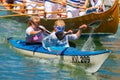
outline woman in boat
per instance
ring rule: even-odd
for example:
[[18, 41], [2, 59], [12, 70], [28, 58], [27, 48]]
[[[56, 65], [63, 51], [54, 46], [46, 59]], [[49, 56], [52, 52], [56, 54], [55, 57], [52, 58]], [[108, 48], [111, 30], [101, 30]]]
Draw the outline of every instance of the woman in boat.
[[88, 14], [92, 12], [104, 12], [105, 10], [104, 4], [104, 0], [90, 0], [90, 3], [92, 7], [90, 7], [86, 10], [86, 14]]
[[78, 39], [81, 33], [82, 28], [83, 29], [86, 29], [87, 27], [88, 26], [84, 24], [79, 27], [80, 28], [74, 35], [72, 30], [68, 30], [67, 32], [63, 31], [65, 30], [65, 22], [62, 20], [57, 20], [54, 25], [54, 31], [48, 36], [43, 39], [42, 43], [44, 48], [50, 50], [51, 45], [53, 47], [69, 47], [69, 43], [68, 40], [74, 40]]
[[26, 44], [36, 44], [41, 43], [41, 42], [43, 39], [45, 31], [46, 30], [45, 27], [41, 26], [40, 23], [40, 18], [37, 16], [32, 16], [29, 21], [29, 26], [26, 30], [26, 37], [25, 35], [26, 39]]
[[88, 0], [67, 0], [67, 7], [66, 5], [67, 13], [67, 17], [70, 18], [84, 15], [85, 14], [85, 10], [86, 10], [88, 4]]

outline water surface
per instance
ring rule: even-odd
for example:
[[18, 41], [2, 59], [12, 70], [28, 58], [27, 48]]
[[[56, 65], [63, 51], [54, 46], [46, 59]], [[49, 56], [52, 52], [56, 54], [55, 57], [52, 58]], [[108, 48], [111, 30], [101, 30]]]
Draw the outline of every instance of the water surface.
[[[93, 74], [85, 73], [81, 70], [77, 68], [74, 68], [68, 65], [58, 64], [52, 63], [52, 61], [44, 59], [37, 58], [31, 57], [23, 56], [19, 54], [10, 48], [5, 39], [9, 37], [13, 37], [17, 39], [24, 39], [25, 30], [27, 25], [26, 23], [21, 23], [13, 19], [9, 18], [0, 18], [0, 80], [120, 80], [120, 58], [120, 36], [120, 27], [115, 35], [107, 36], [108, 37], [95, 38], [93, 39], [98, 50], [99, 49], [110, 49], [114, 51], [112, 53], [102, 66], [97, 73]], [[88, 39], [84, 38], [80, 38], [80, 39], [75, 41], [76, 45], [77, 43], [77, 48], [81, 48], [81, 45]]]

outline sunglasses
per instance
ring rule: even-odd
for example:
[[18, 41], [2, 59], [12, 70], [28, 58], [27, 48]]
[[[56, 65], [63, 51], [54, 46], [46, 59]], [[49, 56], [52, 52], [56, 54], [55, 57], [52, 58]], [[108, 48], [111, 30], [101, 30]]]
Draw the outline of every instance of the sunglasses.
[[65, 30], [65, 26], [56, 26], [55, 29], [56, 27], [57, 31], [64, 31]]

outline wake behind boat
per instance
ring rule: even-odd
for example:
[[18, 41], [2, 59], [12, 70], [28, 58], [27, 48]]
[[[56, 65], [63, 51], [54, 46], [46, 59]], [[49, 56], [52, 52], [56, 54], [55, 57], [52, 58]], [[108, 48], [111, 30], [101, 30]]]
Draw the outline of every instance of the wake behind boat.
[[13, 47], [11, 48], [15, 50], [19, 53], [23, 55], [29, 56], [42, 58], [49, 59], [58, 59], [61, 63], [61, 61], [66, 64], [71, 64], [75, 66], [82, 65], [83, 65], [85, 70], [88, 72], [93, 73], [97, 72], [102, 65], [108, 57], [110, 55], [111, 51], [112, 50], [107, 50], [91, 51], [82, 51], [72, 47], [50, 47], [51, 49], [51, 51], [44, 48], [43, 48], [42, 44], [32, 45], [26, 45], [26, 42], [23, 40], [16, 40], [12, 38], [8, 38], [7, 40], [10, 44]]

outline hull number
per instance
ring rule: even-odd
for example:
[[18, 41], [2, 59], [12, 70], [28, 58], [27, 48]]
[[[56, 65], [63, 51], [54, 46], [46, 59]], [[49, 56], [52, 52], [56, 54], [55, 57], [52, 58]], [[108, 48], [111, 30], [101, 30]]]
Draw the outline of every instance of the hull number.
[[88, 56], [73, 56], [72, 58], [72, 62], [75, 63], [90, 63], [90, 57]]

